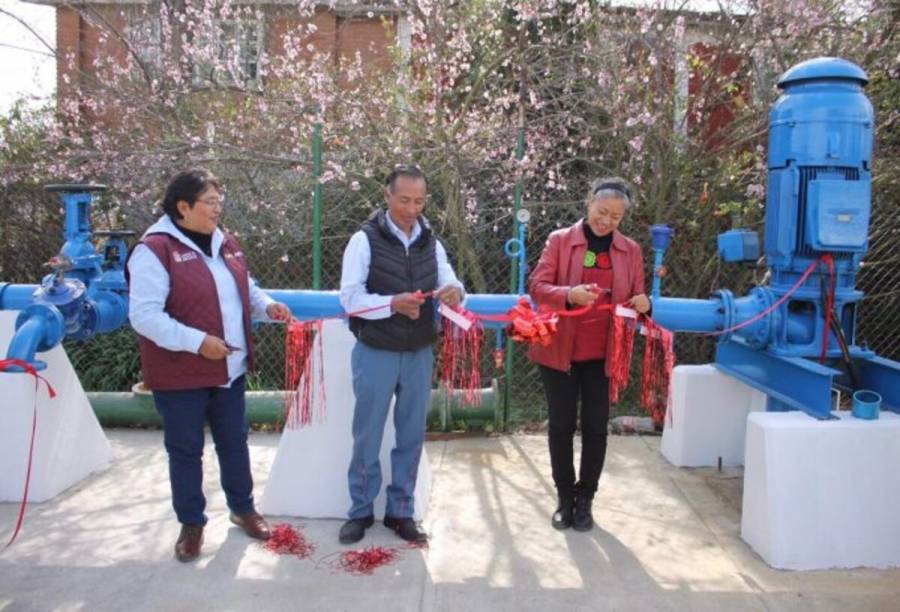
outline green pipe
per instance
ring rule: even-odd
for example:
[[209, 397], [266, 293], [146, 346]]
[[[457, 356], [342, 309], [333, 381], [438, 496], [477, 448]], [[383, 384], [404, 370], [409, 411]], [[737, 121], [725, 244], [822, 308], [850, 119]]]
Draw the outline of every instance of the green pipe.
[[316, 123], [314, 127], [312, 146], [314, 186], [313, 195], [313, 270], [312, 289], [317, 290], [321, 289], [322, 253], [321, 221], [322, 211], [322, 190], [320, 180], [322, 173], [322, 123]]
[[[155, 408], [151, 394], [139, 382], [131, 392], [87, 392], [87, 397], [101, 425], [105, 427], [162, 427], [162, 421]], [[467, 408], [463, 403], [464, 391], [454, 390], [448, 395], [444, 388], [433, 389], [428, 417], [429, 423], [439, 417], [448, 422], [464, 421], [471, 425], [492, 421], [498, 427], [499, 411], [499, 385], [495, 378], [490, 387], [480, 389], [480, 406]], [[245, 394], [248, 419], [252, 424], [277, 425], [282, 419], [285, 393], [281, 391], [249, 391]]]
[[[513, 342], [507, 338], [506, 352], [502, 420], [500, 426], [501, 431], [505, 431], [508, 422], [510, 395], [510, 386], [512, 378], [513, 364]], [[512, 237], [516, 239], [519, 235], [519, 222], [517, 214], [522, 205], [523, 185], [520, 175], [516, 183], [514, 196], [513, 227]], [[523, 159], [525, 151], [525, 138], [524, 115], [520, 107], [520, 125], [518, 129], [516, 149], [516, 158], [519, 162]], [[511, 258], [510, 289], [510, 294], [516, 294], [518, 287], [518, 258]], [[524, 249], [524, 244], [519, 247]]]

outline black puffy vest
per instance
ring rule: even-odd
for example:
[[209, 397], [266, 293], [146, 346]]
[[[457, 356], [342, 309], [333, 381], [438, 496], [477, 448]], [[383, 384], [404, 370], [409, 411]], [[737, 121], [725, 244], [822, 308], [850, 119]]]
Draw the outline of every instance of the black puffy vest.
[[[387, 225], [386, 210], [380, 209], [371, 215], [361, 228], [368, 240], [371, 252], [370, 268], [366, 283], [367, 291], [374, 294], [391, 295], [419, 290], [426, 292], [436, 290], [438, 276], [436, 254], [436, 240], [428, 224], [423, 218], [418, 219], [421, 230], [419, 237], [411, 244], [408, 251]], [[437, 334], [433, 299], [429, 298], [421, 307], [420, 317], [415, 321], [396, 313], [385, 319], [369, 320], [358, 317], [350, 317], [350, 328], [359, 341], [378, 349], [398, 351], [416, 350], [433, 344]]]

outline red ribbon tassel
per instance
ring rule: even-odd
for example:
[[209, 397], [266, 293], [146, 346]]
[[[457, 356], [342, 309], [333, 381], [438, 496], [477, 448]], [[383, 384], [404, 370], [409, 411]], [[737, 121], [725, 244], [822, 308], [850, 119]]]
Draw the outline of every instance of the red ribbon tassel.
[[608, 358], [610, 362], [610, 378], [609, 382], [610, 402], [614, 404], [618, 402], [620, 394], [628, 386], [637, 320], [635, 318], [613, 314], [613, 330], [612, 351]]
[[[322, 321], [305, 321], [293, 320], [286, 325], [285, 352], [285, 396], [284, 421], [288, 428], [304, 427], [313, 422], [313, 390], [317, 387], [320, 401], [318, 419], [323, 421], [325, 401], [322, 343]], [[314, 360], [319, 365], [314, 377], [313, 364]]]
[[471, 326], [465, 330], [447, 317], [443, 317], [443, 341], [441, 353], [441, 368], [440, 383], [450, 392], [456, 389], [463, 390], [463, 402], [470, 407], [480, 405], [480, 357], [483, 338], [483, 327], [473, 313], [455, 306], [456, 312], [471, 322]]
[[654, 423], [658, 426], [662, 424], [667, 412], [673, 368], [675, 364], [674, 341], [674, 336], [672, 332], [659, 325], [649, 317], [645, 317], [642, 322], [646, 333], [646, 344], [642, 367], [641, 396], [641, 405], [653, 419]]

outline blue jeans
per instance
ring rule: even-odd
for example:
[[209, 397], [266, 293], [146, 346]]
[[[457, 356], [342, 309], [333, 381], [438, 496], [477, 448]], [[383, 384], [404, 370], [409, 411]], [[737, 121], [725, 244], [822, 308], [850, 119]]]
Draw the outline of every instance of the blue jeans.
[[391, 398], [397, 396], [394, 408], [394, 425], [396, 433], [396, 446], [391, 452], [392, 482], [387, 488], [386, 515], [401, 518], [413, 517], [414, 508], [414, 493], [426, 426], [427, 409], [430, 403], [433, 362], [433, 352], [430, 346], [414, 351], [391, 351], [372, 348], [358, 341], [352, 351], [351, 362], [354, 392], [356, 399], [352, 428], [353, 450], [348, 476], [352, 505], [348, 514], [350, 518], [360, 518], [373, 514], [373, 503], [381, 488], [382, 478], [379, 456]]
[[208, 420], [220, 466], [221, 484], [226, 496], [228, 506], [233, 513], [241, 514], [254, 510], [253, 489], [247, 440], [249, 428], [245, 413], [245, 377], [241, 376], [233, 382], [230, 388], [214, 387], [175, 391], [153, 391], [155, 405], [163, 420], [165, 445], [169, 459], [169, 469], [173, 506], [179, 522], [192, 525], [205, 524], [208, 519], [204, 513], [206, 502], [202, 489], [203, 470], [202, 459], [204, 444], [204, 423]]

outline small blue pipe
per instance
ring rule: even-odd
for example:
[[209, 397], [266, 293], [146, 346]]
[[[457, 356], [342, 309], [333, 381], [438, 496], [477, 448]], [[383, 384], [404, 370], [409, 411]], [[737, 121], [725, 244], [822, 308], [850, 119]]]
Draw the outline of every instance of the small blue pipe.
[[[18, 359], [32, 363], [41, 363], [34, 360], [35, 353], [44, 340], [48, 329], [48, 322], [46, 318], [42, 316], [31, 316], [26, 322], [17, 329], [8, 347], [7, 354], [7, 358], [12, 359]], [[36, 369], [44, 369], [40, 367]]]
[[659, 272], [662, 266], [664, 255], [664, 250], [660, 249], [655, 249], [654, 264], [654, 269], [651, 294], [653, 298], [659, 298], [661, 295], [661, 279]]
[[661, 297], [661, 277], [659, 273], [663, 263], [664, 255], [671, 241], [673, 230], [665, 224], [655, 224], [650, 227], [651, 243], [655, 253], [651, 296], [653, 299]]

